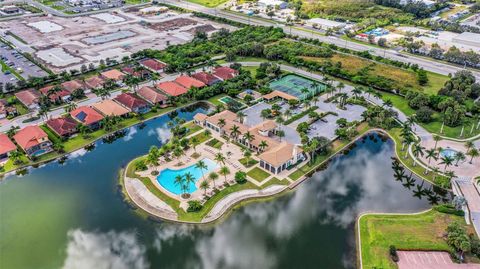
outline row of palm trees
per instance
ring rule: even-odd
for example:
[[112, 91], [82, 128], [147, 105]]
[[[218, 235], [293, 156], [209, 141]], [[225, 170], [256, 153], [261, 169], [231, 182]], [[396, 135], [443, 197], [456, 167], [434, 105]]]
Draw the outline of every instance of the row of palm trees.
[[230, 169], [225, 165], [226, 159], [226, 158], [221, 152], [217, 152], [214, 159], [216, 161], [218, 165], [222, 165], [218, 173], [214, 172], [209, 173], [208, 178], [206, 178], [204, 173], [208, 168], [203, 159], [199, 161], [195, 164], [195, 168], [200, 169], [200, 170], [202, 174], [202, 181], [200, 184], [200, 189], [204, 190], [204, 195], [206, 195], [206, 191], [210, 188], [210, 181], [213, 185], [213, 189], [217, 189], [215, 181], [219, 178], [219, 174], [224, 177], [224, 183], [225, 187], [228, 183], [227, 180], [227, 176], [231, 173]]

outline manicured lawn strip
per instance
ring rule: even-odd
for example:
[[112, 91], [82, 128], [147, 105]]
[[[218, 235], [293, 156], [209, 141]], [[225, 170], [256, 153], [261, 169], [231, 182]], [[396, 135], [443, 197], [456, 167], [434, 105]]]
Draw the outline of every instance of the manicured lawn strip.
[[366, 215], [361, 217], [359, 223], [360, 227], [361, 249], [363, 268], [398, 268], [391, 260], [389, 256], [389, 246], [393, 245], [400, 250], [433, 250], [450, 251], [450, 248], [442, 237], [448, 224], [453, 221], [459, 221], [464, 223], [463, 218], [458, 216], [446, 214], [432, 210], [424, 213], [412, 215]]
[[229, 0], [186, 0], [189, 2], [198, 4], [204, 6], [212, 8], [224, 3], [228, 1]]
[[17, 111], [18, 115], [23, 115], [28, 113], [29, 112], [27, 108], [22, 104], [19, 102], [15, 103], [14, 105]]
[[445, 82], [449, 80], [448, 76], [445, 76], [440, 74], [427, 71], [427, 76], [429, 80], [428, 84], [424, 86], [424, 93], [429, 94], [435, 94], [444, 86]]
[[221, 95], [217, 95], [208, 99], [207, 101], [211, 103], [216, 106], [220, 105], [224, 105], [224, 103], [222, 103], [219, 99], [223, 98], [224, 97], [228, 95], [226, 94], [219, 94]]
[[404, 159], [405, 151], [402, 151], [402, 140], [400, 136], [401, 130], [400, 128], [393, 128], [393, 129], [386, 131], [395, 142], [396, 146], [395, 149], [397, 157], [401, 163], [418, 176], [436, 184], [437, 185], [442, 186], [446, 188], [450, 188], [450, 184], [448, 178], [438, 175], [434, 179], [434, 172], [429, 172], [426, 176], [424, 173], [425, 169], [418, 164], [418, 162], [416, 166], [413, 166], [413, 159], [409, 155], [408, 159]]
[[[295, 171], [289, 175], [289, 178], [293, 180], [297, 180], [320, 165], [325, 161], [342, 150], [344, 147], [350, 143], [350, 141], [336, 140], [332, 142], [332, 148], [329, 154], [325, 155], [316, 155], [314, 161], [306, 164], [299, 168], [295, 168]], [[357, 138], [363, 136], [370, 128], [367, 123], [362, 123], [356, 128], [360, 135], [357, 135]]]
[[197, 138], [199, 144], [200, 144], [206, 141], [211, 137], [208, 133], [209, 132], [202, 132], [194, 136], [195, 137]]
[[221, 148], [223, 144], [224, 143], [215, 138], [212, 139], [205, 144], [216, 149], [221, 149]]
[[258, 167], [256, 167], [247, 172], [247, 175], [252, 178], [259, 182], [261, 182], [270, 176], [270, 173], [269, 173], [262, 169]]
[[279, 180], [278, 178], [274, 177], [270, 179], [267, 182], [260, 187], [263, 189], [265, 189], [270, 186], [275, 185], [288, 185], [290, 183], [287, 179]]
[[247, 159], [246, 157], [238, 160], [241, 164], [247, 168], [251, 167], [258, 163], [258, 161], [251, 158]]
[[185, 221], [200, 222], [211, 210], [217, 203], [219, 201], [223, 198], [232, 193], [248, 189], [259, 189], [257, 186], [250, 182], [247, 182], [243, 184], [236, 184], [232, 186], [227, 187], [216, 194], [206, 201], [202, 209], [198, 212], [192, 212], [188, 213], [184, 211], [179, 215], [179, 220]]
[[202, 129], [199, 125], [196, 124], [192, 121], [185, 123], [184, 126], [188, 128], [188, 132], [184, 135], [187, 136], [188, 136]]

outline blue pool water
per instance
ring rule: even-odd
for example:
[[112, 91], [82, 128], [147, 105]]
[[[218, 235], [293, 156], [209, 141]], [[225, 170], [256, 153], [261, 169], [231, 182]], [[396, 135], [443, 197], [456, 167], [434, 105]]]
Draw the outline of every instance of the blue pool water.
[[[157, 180], [161, 186], [172, 193], [177, 195], [182, 194], [182, 191], [180, 185], [175, 184], [175, 177], [178, 175], [184, 175], [188, 173], [192, 174], [195, 180], [195, 183], [190, 183], [188, 187], [188, 193], [191, 193], [197, 190], [197, 188], [195, 184], [198, 180], [202, 178], [202, 172], [201, 170], [195, 167], [195, 164], [191, 165], [191, 166], [181, 169], [176, 170], [172, 169], [168, 169], [162, 170], [158, 176], [157, 175]], [[203, 159], [208, 169], [202, 171], [207, 179], [207, 177], [209, 172], [211, 172], [219, 166], [215, 162], [207, 158]]]
[[445, 157], [449, 156], [447, 157], [455, 158], [455, 156], [457, 152], [456, 150], [450, 149], [443, 149], [442, 151], [441, 149], [440, 155], [444, 157]]

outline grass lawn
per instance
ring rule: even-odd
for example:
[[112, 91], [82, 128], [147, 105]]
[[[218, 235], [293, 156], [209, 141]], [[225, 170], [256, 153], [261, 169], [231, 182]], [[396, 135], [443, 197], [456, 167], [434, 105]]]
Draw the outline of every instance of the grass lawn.
[[239, 159], [239, 162], [244, 166], [247, 168], [251, 167], [257, 164], [258, 162], [258, 161], [251, 158], [247, 159], [248, 158], [241, 158], [243, 159]]
[[208, 7], [212, 8], [213, 7], [217, 7], [219, 5], [224, 3], [228, 1], [229, 0], [186, 0], [189, 2], [202, 5]]
[[242, 68], [248, 71], [250, 71], [250, 72], [253, 78], [254, 77], [256, 76], [258, 67], [250, 66], [246, 66], [242, 67]]
[[212, 139], [205, 144], [216, 149], [221, 149], [221, 148], [223, 144], [224, 143], [220, 141], [215, 138]]
[[396, 82], [400, 86], [404, 88], [411, 88], [430, 94], [436, 94], [448, 79], [449, 77], [438, 74], [428, 72], [429, 83], [424, 86], [418, 84], [416, 73], [410, 70], [403, 69], [389, 65], [378, 63], [359, 57], [352, 55], [336, 53], [330, 58], [309, 57], [305, 56], [302, 58], [308, 61], [321, 62], [330, 62], [335, 63], [339, 62], [342, 64], [342, 68], [348, 71], [349, 73], [354, 74], [358, 73], [362, 68], [371, 67], [369, 74], [383, 76]]
[[436, 250], [449, 251], [450, 248], [442, 236], [450, 222], [457, 221], [464, 223], [463, 217], [441, 213], [437, 211], [432, 210], [427, 212], [415, 215], [368, 215], [361, 217], [359, 224], [360, 226], [360, 231], [363, 268], [397, 268], [396, 264], [392, 262], [389, 256], [389, 246], [393, 245], [400, 250]]
[[211, 135], [207, 133], [209, 132], [202, 132], [194, 136], [195, 137], [197, 138], [199, 144], [204, 142], [208, 140], [211, 136]]
[[247, 172], [247, 175], [252, 178], [259, 182], [261, 182], [270, 176], [270, 173], [269, 173], [262, 169], [258, 167], [256, 167], [251, 170]]
[[184, 135], [187, 136], [188, 136], [202, 129], [202, 127], [201, 127], [193, 122], [194, 121], [189, 121], [191, 122], [187, 122], [184, 126], [188, 128], [188, 132]]
[[[316, 155], [314, 161], [306, 164], [301, 167], [293, 169], [296, 170], [290, 174], [289, 178], [293, 180], [297, 180], [306, 174], [315, 169], [325, 161], [342, 150], [350, 141], [336, 140], [332, 142], [332, 148], [329, 154], [325, 155]], [[359, 133], [358, 138], [364, 135], [370, 128], [367, 123], [362, 123], [356, 128]]]
[[217, 95], [208, 99], [207, 101], [211, 103], [216, 106], [221, 105], [225, 105], [224, 103], [219, 100], [220, 99], [228, 95], [226, 94], [219, 94], [221, 95]]
[[17, 111], [18, 115], [23, 115], [28, 113], [29, 112], [27, 108], [22, 104], [20, 102], [16, 102], [14, 105]]

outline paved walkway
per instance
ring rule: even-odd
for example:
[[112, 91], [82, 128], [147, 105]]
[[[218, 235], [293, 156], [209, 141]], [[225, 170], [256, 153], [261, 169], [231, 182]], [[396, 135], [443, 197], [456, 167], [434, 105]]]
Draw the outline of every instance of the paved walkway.
[[467, 202], [468, 210], [469, 208], [470, 218], [477, 234], [480, 238], [480, 194], [478, 190], [475, 186], [472, 180], [466, 179], [455, 179], [455, 182], [459, 188]]
[[450, 257], [449, 253], [445, 252], [423, 251], [398, 251], [399, 260], [398, 265], [399, 269], [480, 269], [480, 264], [458, 264], [453, 262]]

